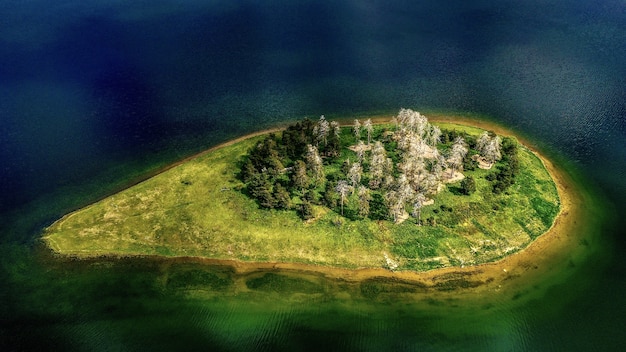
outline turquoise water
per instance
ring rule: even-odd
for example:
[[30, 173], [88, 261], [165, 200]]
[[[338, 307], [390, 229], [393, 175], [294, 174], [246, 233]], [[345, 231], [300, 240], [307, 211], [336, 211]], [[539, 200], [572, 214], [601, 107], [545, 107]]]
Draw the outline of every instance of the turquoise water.
[[[56, 3], [37, 1], [0, 1], [0, 273], [0, 346], [2, 350], [141, 350], [150, 349], [269, 350], [616, 350], [626, 342], [624, 289], [626, 274], [623, 204], [626, 199], [626, 5], [620, 1], [422, 1], [418, 2], [338, 1], [211, 1], [75, 1]], [[368, 287], [303, 273], [255, 273], [240, 276], [224, 268], [146, 259], [75, 261], [54, 257], [42, 250], [38, 240], [42, 228], [64, 214], [134, 182], [163, 165], [245, 133], [307, 116], [343, 117], [395, 112], [401, 107], [488, 117], [519, 132], [576, 175], [589, 200], [572, 252], [554, 258], [541, 273], [514, 279], [500, 291], [476, 295], [453, 292], [424, 292], [401, 284], [384, 286], [385, 293], [372, 295]]]

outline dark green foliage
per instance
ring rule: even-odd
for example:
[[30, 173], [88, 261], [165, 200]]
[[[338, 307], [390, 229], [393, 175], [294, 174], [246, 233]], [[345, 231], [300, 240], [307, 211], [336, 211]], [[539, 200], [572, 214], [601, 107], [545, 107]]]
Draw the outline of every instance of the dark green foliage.
[[318, 284], [301, 278], [289, 277], [289, 276], [272, 273], [267, 273], [261, 277], [253, 278], [246, 280], [246, 285], [248, 289], [270, 292], [298, 292], [310, 294], [323, 292], [323, 288]]
[[477, 166], [477, 162], [473, 160], [472, 159], [470, 153], [467, 153], [463, 160], [463, 170], [466, 171], [473, 171], [475, 170]]
[[518, 147], [516, 141], [509, 137], [504, 137], [502, 143], [502, 159], [497, 168], [497, 170], [487, 176], [486, 179], [492, 182], [492, 187], [493, 193], [498, 194], [503, 192], [515, 182], [515, 178], [519, 171]]
[[274, 205], [276, 208], [283, 209], [288, 209], [290, 206], [291, 201], [290, 196], [287, 190], [281, 184], [277, 184], [274, 188], [273, 199], [274, 197]]
[[339, 199], [339, 196], [335, 189], [337, 182], [333, 181], [329, 181], [326, 183], [323, 200], [324, 198], [324, 203], [327, 207], [332, 209], [337, 207]]
[[308, 177], [305, 163], [301, 160], [297, 160], [292, 168], [291, 180], [294, 187], [301, 191], [309, 187], [310, 181], [309, 177]]
[[462, 180], [460, 184], [460, 190], [462, 194], [469, 195], [475, 192], [476, 190], [476, 184], [474, 178], [470, 176], [468, 176]]
[[314, 216], [313, 208], [310, 202], [306, 200], [304, 200], [300, 206], [300, 215], [304, 220], [308, 220], [313, 218]]
[[328, 157], [333, 158], [339, 156], [341, 148], [341, 142], [339, 138], [331, 131], [326, 145], [323, 149], [323, 153]]
[[544, 226], [548, 227], [552, 225], [552, 221], [558, 213], [559, 209], [558, 204], [554, 204], [549, 202], [542, 198], [536, 197], [531, 199], [531, 204], [533, 208], [544, 225]]
[[384, 220], [388, 218], [389, 211], [385, 203], [383, 196], [378, 193], [372, 194], [372, 199], [369, 204], [370, 209], [369, 218], [376, 220]]
[[304, 119], [304, 120], [288, 127], [283, 133], [282, 141], [282, 145], [285, 151], [286, 156], [292, 160], [300, 159], [305, 153], [307, 144], [313, 144], [313, 128], [315, 124], [314, 122], [308, 119]]

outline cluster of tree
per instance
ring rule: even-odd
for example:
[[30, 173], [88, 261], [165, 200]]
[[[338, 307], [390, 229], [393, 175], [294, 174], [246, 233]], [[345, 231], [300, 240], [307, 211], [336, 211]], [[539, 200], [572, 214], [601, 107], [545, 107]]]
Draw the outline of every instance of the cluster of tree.
[[[436, 126], [430, 124], [425, 116], [409, 109], [401, 109], [395, 120], [395, 129], [391, 131], [374, 127], [370, 119], [363, 122], [355, 120], [351, 129], [342, 129], [337, 122], [328, 122], [323, 115], [316, 123], [307, 119], [287, 128], [281, 135], [271, 134], [252, 149], [243, 162], [240, 177], [245, 182], [248, 194], [257, 200], [261, 207], [287, 209], [298, 203], [298, 209], [304, 220], [313, 217], [313, 204], [324, 205], [352, 218], [391, 219], [397, 222], [411, 215], [421, 224], [421, 210], [431, 197], [442, 189], [442, 182], [464, 168], [475, 167], [467, 151], [475, 148], [491, 155], [495, 159], [499, 157], [492, 150], [494, 145], [499, 152], [501, 143], [505, 160], [510, 161], [509, 145], [500, 141], [499, 137], [488, 135], [482, 140], [454, 131], [442, 131]], [[462, 182], [461, 193], [471, 194], [476, 188], [474, 180], [470, 176]], [[507, 180], [505, 175], [513, 170], [513, 163], [507, 162], [495, 179]]]
[[496, 171], [486, 176], [486, 179], [492, 182], [492, 187], [493, 193], [498, 194], [503, 192], [515, 182], [515, 177], [519, 172], [518, 145], [511, 137], [505, 137], [501, 143], [501, 162], [497, 167]]

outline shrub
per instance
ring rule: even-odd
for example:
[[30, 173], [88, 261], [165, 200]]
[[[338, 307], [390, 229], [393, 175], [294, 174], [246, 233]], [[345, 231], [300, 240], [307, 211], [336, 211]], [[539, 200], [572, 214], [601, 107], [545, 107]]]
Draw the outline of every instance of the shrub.
[[469, 195], [475, 192], [476, 190], [476, 186], [475, 181], [472, 176], [467, 176], [466, 178], [462, 180], [460, 185], [461, 187], [461, 193], [466, 194], [464, 195]]

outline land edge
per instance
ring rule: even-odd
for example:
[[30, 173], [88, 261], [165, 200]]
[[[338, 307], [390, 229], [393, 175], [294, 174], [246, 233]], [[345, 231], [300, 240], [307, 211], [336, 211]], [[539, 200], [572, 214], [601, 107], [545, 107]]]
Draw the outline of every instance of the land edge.
[[[565, 248], [572, 237], [575, 222], [576, 216], [580, 211], [581, 200], [580, 195], [576, 194], [572, 179], [543, 155], [528, 141], [504, 127], [490, 121], [471, 119], [460, 116], [430, 115], [429, 121], [434, 122], [456, 124], [493, 131], [501, 135], [514, 137], [540, 159], [556, 185], [560, 203], [560, 209], [551, 227], [522, 249], [496, 261], [463, 267], [454, 266], [423, 271], [393, 271], [383, 268], [343, 268], [314, 264], [283, 262], [250, 262], [233, 259], [218, 259], [195, 256], [171, 256], [136, 254], [130, 253], [124, 254], [84, 252], [65, 252], [55, 250], [45, 235], [45, 228], [41, 240], [55, 256], [80, 260], [103, 258], [136, 258], [159, 259], [175, 262], [189, 262], [230, 267], [240, 276], [257, 272], [269, 272], [274, 271], [316, 274], [322, 274], [325, 278], [354, 282], [359, 282], [371, 279], [382, 279], [420, 284], [427, 288], [432, 288], [447, 282], [460, 281], [464, 288], [497, 285], [507, 280], [518, 277], [531, 270], [540, 268], [542, 261], [547, 259], [561, 248]], [[151, 173], [150, 178], [184, 163], [219, 149], [253, 137], [281, 131], [285, 127], [278, 127], [252, 133], [227, 141], [162, 168], [155, 173]], [[61, 224], [83, 209], [99, 201], [94, 202], [64, 216], [49, 226]], [[373, 123], [389, 123], [393, 115], [371, 116]], [[127, 189], [146, 180], [128, 185]]]

